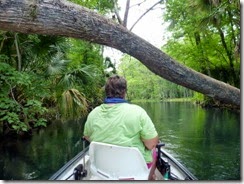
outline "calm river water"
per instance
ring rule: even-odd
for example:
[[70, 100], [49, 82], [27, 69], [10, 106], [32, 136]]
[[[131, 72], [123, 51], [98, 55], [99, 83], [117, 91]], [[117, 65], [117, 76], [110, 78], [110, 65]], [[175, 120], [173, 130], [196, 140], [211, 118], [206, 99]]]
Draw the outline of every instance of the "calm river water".
[[[200, 180], [240, 180], [241, 175], [240, 172], [241, 163], [240, 134], [240, 114], [226, 110], [212, 109], [203, 109], [198, 106], [188, 102], [160, 102], [156, 103], [137, 103], [146, 110], [154, 122], [160, 137], [161, 141], [166, 143], [166, 149], [177, 159], [184, 165]], [[84, 120], [78, 121], [71, 121], [63, 123], [59, 122], [54, 122], [46, 129], [35, 133], [31, 140], [0, 140], [0, 180], [24, 180], [28, 179], [39, 180], [47, 180], [61, 167], [80, 151], [82, 150], [82, 145], [81, 141]]]

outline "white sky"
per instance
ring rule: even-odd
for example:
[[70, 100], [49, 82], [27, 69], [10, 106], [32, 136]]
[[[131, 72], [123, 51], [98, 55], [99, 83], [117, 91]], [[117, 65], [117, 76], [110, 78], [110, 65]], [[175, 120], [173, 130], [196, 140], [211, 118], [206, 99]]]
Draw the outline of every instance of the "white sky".
[[[147, 13], [135, 26], [132, 30], [132, 32], [136, 34], [155, 46], [159, 48], [164, 44], [166, 43], [165, 28], [167, 27], [162, 24], [163, 23], [162, 14], [163, 14], [162, 10], [158, 4], [154, 9]], [[133, 6], [133, 5], [140, 3], [138, 2], [143, 2], [143, 0], [131, 0], [130, 6], [134, 7], [130, 8], [129, 13], [127, 23], [127, 27], [129, 30], [132, 26], [143, 13], [157, 2], [159, 1], [157, 0], [148, 0], [140, 5], [141, 6]], [[121, 57], [122, 53], [120, 51], [108, 47], [107, 49], [106, 47], [104, 54], [105, 56], [109, 56], [111, 58], [112, 62], [118, 63], [118, 62]], [[125, 10], [126, 0], [118, 0], [120, 8], [121, 6], [120, 15], [123, 20]]]
[[[157, 47], [161, 47], [165, 42], [163, 42], [163, 35], [165, 27], [165, 26], [162, 25], [163, 21], [162, 16], [162, 7], [161, 5], [157, 5], [154, 9], [150, 11], [141, 19], [140, 20], [133, 29], [132, 32], [143, 38], [152, 44]], [[157, 2], [159, 1], [157, 0], [148, 0], [139, 6], [134, 6], [130, 9], [128, 19], [128, 29], [132, 28], [131, 27], [142, 14], [153, 5]], [[143, 1], [144, 0], [131, 0], [131, 6]], [[119, 0], [121, 7], [125, 7], [126, 0]], [[120, 12], [124, 14], [124, 9]], [[123, 15], [120, 16], [123, 17]]]

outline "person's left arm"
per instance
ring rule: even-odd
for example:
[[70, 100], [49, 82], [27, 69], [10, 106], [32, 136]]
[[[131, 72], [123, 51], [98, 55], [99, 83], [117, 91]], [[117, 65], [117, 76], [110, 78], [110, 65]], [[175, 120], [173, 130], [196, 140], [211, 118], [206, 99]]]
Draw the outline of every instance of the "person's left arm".
[[154, 148], [155, 148], [159, 141], [158, 134], [153, 123], [151, 119], [146, 112], [143, 112], [141, 116], [141, 125], [142, 129], [141, 134], [141, 138], [144, 144], [147, 149], [152, 150]]
[[158, 145], [159, 139], [157, 135], [156, 137], [155, 137], [151, 139], [142, 139], [142, 140], [144, 144], [147, 149], [151, 150], [156, 147], [157, 143]]

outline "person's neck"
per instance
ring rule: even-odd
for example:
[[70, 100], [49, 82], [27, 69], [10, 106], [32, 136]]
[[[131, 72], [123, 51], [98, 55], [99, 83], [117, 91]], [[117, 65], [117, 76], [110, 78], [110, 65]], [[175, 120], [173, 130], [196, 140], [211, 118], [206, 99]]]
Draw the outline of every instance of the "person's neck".
[[123, 103], [127, 103], [127, 102], [124, 98], [114, 97], [109, 97], [108, 99], [108, 97], [104, 99], [104, 103], [106, 104], [110, 104]]

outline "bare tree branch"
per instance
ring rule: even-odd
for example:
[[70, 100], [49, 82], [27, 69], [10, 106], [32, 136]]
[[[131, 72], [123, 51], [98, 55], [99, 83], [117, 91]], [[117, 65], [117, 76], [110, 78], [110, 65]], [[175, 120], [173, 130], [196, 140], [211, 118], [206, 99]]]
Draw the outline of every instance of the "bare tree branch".
[[123, 26], [126, 27], [127, 27], [127, 21], [130, 7], [130, 0], [127, 0], [126, 5], [125, 14], [124, 15]]
[[119, 13], [118, 7], [117, 6], [117, 2], [116, 4], [115, 0], [113, 0], [114, 4], [114, 12], [120, 25], [123, 25], [123, 21], [120, 16]]
[[17, 33], [15, 33], [14, 36], [14, 41], [16, 49], [18, 61], [18, 71], [21, 71], [21, 57], [18, 44]]
[[129, 8], [131, 8], [135, 6], [139, 6], [147, 1], [148, 0], [143, 0], [143, 1], [133, 5]]
[[139, 21], [150, 11], [156, 6], [162, 2], [164, 0], [161, 0], [157, 2], [145, 12], [142, 14], [132, 26], [129, 30], [132, 31], [132, 30]]

